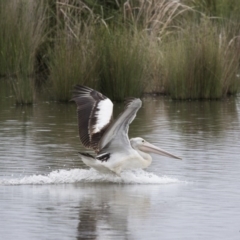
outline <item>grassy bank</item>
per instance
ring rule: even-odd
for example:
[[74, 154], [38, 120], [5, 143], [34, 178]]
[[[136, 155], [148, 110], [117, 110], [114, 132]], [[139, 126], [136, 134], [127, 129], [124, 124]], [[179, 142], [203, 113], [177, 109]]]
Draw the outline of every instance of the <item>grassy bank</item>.
[[181, 2], [165, 0], [139, 1], [100, 1], [96, 4], [86, 1], [67, 0], [63, 1], [47, 0], [34, 1], [20, 0], [2, 0], [0, 4], [0, 76], [7, 78], [17, 103], [33, 103], [36, 99], [36, 94], [40, 89], [44, 98], [59, 101], [68, 101], [71, 96], [72, 86], [77, 83], [87, 85], [103, 92], [114, 100], [121, 101], [128, 96], [140, 97], [144, 92], [168, 94], [174, 99], [219, 99], [239, 92], [239, 84], [240, 40], [239, 14], [240, 8], [235, 0], [230, 2], [225, 0], [211, 1], [186, 0]]

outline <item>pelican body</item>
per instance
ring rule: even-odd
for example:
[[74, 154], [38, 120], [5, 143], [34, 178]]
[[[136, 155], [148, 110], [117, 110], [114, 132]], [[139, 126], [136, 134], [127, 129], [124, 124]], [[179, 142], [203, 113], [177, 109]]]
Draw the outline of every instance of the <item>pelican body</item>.
[[118, 175], [125, 169], [147, 168], [152, 163], [152, 158], [149, 153], [154, 153], [177, 159], [182, 159], [151, 144], [140, 137], [129, 139], [128, 134], [129, 126], [136, 116], [136, 114], [142, 105], [141, 99], [135, 98], [130, 98], [126, 100], [123, 112], [113, 121], [113, 104], [111, 100], [99, 92], [88, 87], [79, 85], [75, 85], [72, 100], [76, 102], [77, 106], [78, 122], [78, 126], [80, 141], [86, 148], [94, 150], [96, 155], [94, 156], [88, 153], [79, 153], [83, 162], [88, 166], [104, 173], [114, 173]]

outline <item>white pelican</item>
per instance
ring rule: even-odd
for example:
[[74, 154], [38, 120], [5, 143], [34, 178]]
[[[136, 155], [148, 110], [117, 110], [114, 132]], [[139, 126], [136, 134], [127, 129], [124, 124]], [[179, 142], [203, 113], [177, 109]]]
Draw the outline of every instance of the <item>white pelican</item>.
[[76, 102], [77, 106], [78, 122], [79, 134], [80, 140], [85, 147], [94, 150], [96, 154], [95, 157], [87, 153], [80, 153], [82, 160], [86, 165], [95, 169], [101, 172], [107, 173], [111, 172], [120, 175], [121, 171], [125, 169], [146, 168], [151, 164], [152, 160], [151, 156], [147, 153], [154, 153], [178, 159], [180, 158], [161, 149], [153, 145], [139, 137], [133, 138], [129, 140], [128, 133], [129, 124], [133, 121], [138, 111], [142, 104], [141, 100], [137, 98], [128, 98], [123, 111], [114, 121], [112, 116], [113, 112], [113, 104], [111, 100], [99, 92], [88, 87], [79, 85], [75, 85], [72, 100]]

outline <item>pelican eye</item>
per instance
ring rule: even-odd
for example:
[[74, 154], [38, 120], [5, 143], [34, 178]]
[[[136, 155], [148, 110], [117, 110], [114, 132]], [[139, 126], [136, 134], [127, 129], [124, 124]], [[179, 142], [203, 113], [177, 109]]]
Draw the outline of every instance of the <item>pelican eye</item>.
[[142, 144], [143, 143], [146, 141], [142, 140]]

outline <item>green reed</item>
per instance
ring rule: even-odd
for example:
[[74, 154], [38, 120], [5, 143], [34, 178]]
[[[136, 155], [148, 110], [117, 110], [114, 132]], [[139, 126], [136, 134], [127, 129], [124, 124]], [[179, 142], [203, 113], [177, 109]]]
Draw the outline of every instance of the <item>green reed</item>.
[[108, 96], [112, 99], [117, 101], [121, 101], [130, 96], [140, 97], [144, 90], [145, 84], [146, 86], [144, 71], [145, 73], [145, 53], [144, 48], [140, 34], [139, 35], [124, 29], [114, 30], [104, 31], [103, 33], [99, 33], [97, 41], [98, 43], [98, 49], [99, 61], [98, 65], [99, 71], [99, 88]]
[[35, 57], [38, 49], [44, 40], [45, 32], [45, 8], [43, 5], [43, 1], [24, 1], [4, 0], [0, 2], [0, 27], [1, 31], [0, 40], [0, 75], [8, 77], [8, 81], [13, 91], [16, 102], [21, 104], [24, 103], [31, 104], [34, 100], [35, 93], [34, 90], [34, 71]]
[[[39, 85], [44, 85], [48, 98], [60, 101], [68, 101], [71, 97], [72, 86], [78, 83], [96, 88], [114, 100], [121, 101], [128, 96], [141, 96], [143, 92], [158, 92], [168, 94], [175, 99], [197, 99], [202, 98], [212, 99], [224, 97], [229, 94], [235, 94], [239, 92], [239, 70], [240, 52], [239, 33], [240, 27], [235, 14], [231, 15], [226, 12], [220, 14], [221, 11], [234, 8], [234, 12], [238, 12], [238, 7], [226, 0], [210, 1], [187, 0], [183, 1], [153, 0], [149, 1], [113, 1], [112, 4], [100, 0], [96, 6], [94, 1], [68, 0], [41, 0], [37, 1], [15, 0], [0, 0], [0, 76], [7, 77], [17, 103], [33, 103], [36, 95], [36, 76], [45, 76], [44, 80], [38, 81]], [[231, 16], [230, 22], [218, 16]], [[216, 16], [219, 18], [208, 18], [203, 15]], [[193, 8], [203, 11], [197, 14]]]
[[239, 16], [240, 8], [239, 1], [237, 0], [185, 0], [184, 2], [188, 5], [192, 6], [193, 7], [202, 13], [207, 15], [210, 16], [227, 18], [232, 17], [237, 17]]
[[[49, 70], [50, 72], [48, 82], [46, 85], [46, 90], [49, 94], [50, 98], [57, 101], [66, 102], [70, 100], [72, 94], [71, 92], [74, 85], [77, 84], [87, 85], [91, 87], [96, 87], [96, 84], [98, 77], [96, 70], [96, 66], [98, 58], [95, 53], [95, 32], [93, 26], [97, 21], [91, 10], [83, 3], [78, 7], [68, 4], [64, 1], [59, 1], [56, 5], [56, 30], [54, 40], [54, 46], [50, 49], [49, 54], [50, 61], [49, 62]], [[75, 0], [70, 3], [77, 4]]]
[[[166, 51], [164, 54], [163, 62], [166, 80], [170, 94], [173, 99], [218, 99], [224, 97], [229, 93], [235, 93], [230, 91], [231, 86], [237, 93], [236, 86], [236, 72], [238, 67], [237, 62], [237, 58], [239, 61], [239, 55], [236, 54], [234, 48], [229, 49], [229, 43], [227, 38], [223, 37], [223, 31], [220, 35], [219, 29], [208, 20], [207, 21], [203, 20], [200, 24], [195, 24], [185, 32], [178, 35], [171, 42], [166, 44]], [[235, 58], [233, 60], [232, 58], [234, 54]]]
[[[49, 83], [47, 86], [47, 91], [50, 92], [50, 97], [55, 100], [65, 102], [69, 101], [72, 95], [71, 90], [75, 84], [79, 84], [86, 85], [92, 87], [96, 87], [96, 83], [98, 77], [96, 73], [96, 64], [98, 60], [97, 56], [94, 55], [94, 46], [91, 42], [87, 42], [87, 39], [84, 39], [84, 33], [82, 33], [80, 39], [70, 39], [66, 36], [56, 42], [55, 46], [50, 55], [50, 70]], [[85, 41], [85, 44], [82, 42]]]

